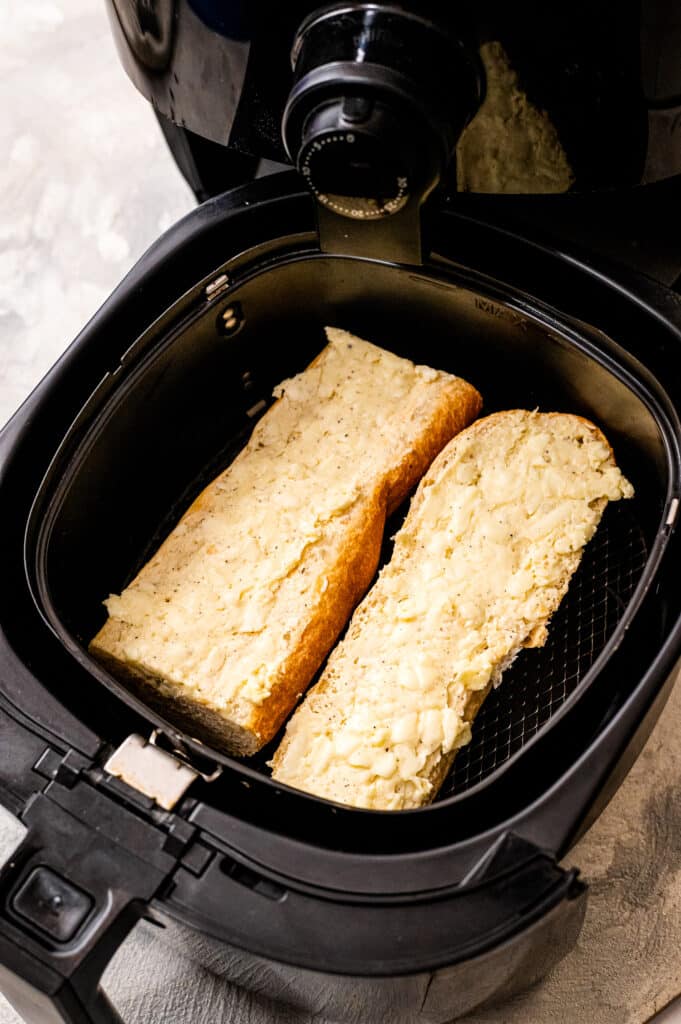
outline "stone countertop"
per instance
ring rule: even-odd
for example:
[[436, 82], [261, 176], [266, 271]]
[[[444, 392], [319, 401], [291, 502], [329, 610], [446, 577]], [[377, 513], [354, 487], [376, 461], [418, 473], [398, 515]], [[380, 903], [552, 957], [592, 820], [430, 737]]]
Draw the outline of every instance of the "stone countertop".
[[[150, 242], [194, 204], [171, 159], [147, 104], [130, 85], [116, 58], [101, 0], [33, 0], [29, 5], [0, 0], [0, 277], [0, 422], [6, 420]], [[603, 815], [571, 853], [568, 862], [579, 866], [591, 887], [586, 923], [576, 949], [543, 983], [505, 1006], [469, 1016], [466, 1024], [644, 1024], [681, 991], [681, 689], [678, 685], [637, 765]], [[118, 952], [106, 974], [106, 986], [127, 1024], [214, 1024], [313, 1024], [289, 1010], [263, 1005], [195, 962], [201, 947], [201, 937], [171, 946], [157, 930], [141, 924]], [[15, 821], [0, 811], [0, 857], [8, 856], [21, 831]], [[0, 996], [0, 1024], [19, 1020]], [[681, 1023], [681, 1010], [671, 1005], [659, 1021]]]

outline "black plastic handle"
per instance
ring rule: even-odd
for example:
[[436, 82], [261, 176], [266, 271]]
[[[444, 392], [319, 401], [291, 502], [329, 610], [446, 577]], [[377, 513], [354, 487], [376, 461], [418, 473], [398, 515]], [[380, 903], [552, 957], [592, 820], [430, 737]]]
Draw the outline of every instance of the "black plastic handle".
[[17, 945], [2, 922], [0, 926], [0, 988], [5, 998], [27, 1024], [123, 1024], [122, 1020], [95, 980], [94, 987], [91, 978], [78, 971], [69, 978], [46, 967], [40, 969], [40, 982], [36, 981], [35, 963], [31, 955]]
[[19, 848], [0, 871], [0, 991], [28, 1024], [121, 1024], [121, 1019], [99, 985], [101, 976], [112, 955], [144, 913], [148, 903], [166, 877], [174, 861], [160, 848], [157, 830], [134, 818], [107, 798], [97, 794], [84, 782], [71, 789], [54, 785], [52, 795], [38, 794], [30, 801], [22, 818], [29, 830]]

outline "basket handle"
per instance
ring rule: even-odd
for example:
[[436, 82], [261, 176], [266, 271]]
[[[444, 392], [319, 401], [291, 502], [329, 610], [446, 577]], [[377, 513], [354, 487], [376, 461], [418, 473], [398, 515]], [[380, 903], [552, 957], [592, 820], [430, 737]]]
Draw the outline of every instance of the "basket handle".
[[94, 976], [91, 969], [78, 968], [71, 972], [61, 972], [37, 961], [26, 948], [19, 945], [14, 930], [10, 931], [4, 918], [0, 923], [0, 987], [2, 994], [26, 1024], [124, 1024], [121, 1018], [99, 985], [99, 976]]
[[102, 820], [101, 801], [97, 805], [100, 817], [95, 828], [43, 793], [34, 796], [22, 817], [29, 829], [18, 849], [0, 871], [0, 991], [27, 1024], [123, 1024], [120, 1017], [99, 984], [109, 960], [147, 908], [148, 903], [168, 874], [172, 861], [162, 850], [150, 851], [143, 829], [137, 834], [129, 829], [117, 836], [115, 830], [117, 809], [114, 804], [111, 821]]

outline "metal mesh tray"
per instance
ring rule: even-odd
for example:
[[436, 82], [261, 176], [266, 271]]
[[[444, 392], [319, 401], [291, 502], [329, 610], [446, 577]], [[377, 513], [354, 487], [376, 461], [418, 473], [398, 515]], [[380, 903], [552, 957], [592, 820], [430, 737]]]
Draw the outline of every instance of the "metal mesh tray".
[[[648, 547], [634, 501], [615, 501], [608, 505], [595, 535], [585, 549], [580, 565], [559, 608], [549, 623], [547, 641], [543, 647], [523, 650], [504, 674], [500, 685], [488, 695], [473, 724], [471, 742], [459, 752], [435, 802], [460, 794], [481, 782], [504, 764], [537, 734], [574, 692], [613, 634], [633, 594], [647, 562]], [[392, 550], [392, 537], [401, 524], [408, 505], [407, 501], [388, 521], [380, 566], [389, 561]], [[281, 732], [261, 751], [248, 760], [249, 766], [270, 775], [267, 765], [281, 739]]]
[[438, 796], [440, 800], [465, 791], [483, 780], [521, 749], [557, 711], [575, 690], [613, 633], [634, 591], [644, 569], [648, 554], [646, 542], [636, 514], [635, 502], [621, 501], [609, 505], [594, 537], [586, 548], [580, 565], [558, 610], [550, 621], [548, 638], [543, 648], [523, 650], [505, 673], [499, 687], [490, 693], [474, 722], [471, 742], [460, 751]]

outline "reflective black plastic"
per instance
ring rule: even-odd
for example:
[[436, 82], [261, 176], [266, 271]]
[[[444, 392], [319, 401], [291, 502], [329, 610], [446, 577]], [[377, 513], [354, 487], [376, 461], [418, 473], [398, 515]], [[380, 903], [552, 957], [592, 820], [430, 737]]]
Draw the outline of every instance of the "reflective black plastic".
[[[0, 875], [0, 984], [28, 1020], [113, 1020], [97, 989], [101, 968], [141, 912], [150, 912], [200, 929], [218, 941], [228, 975], [245, 983], [267, 965], [268, 992], [317, 1013], [326, 1009], [357, 1022], [409, 1019], [437, 1024], [531, 983], [574, 943], [584, 911], [585, 888], [555, 862], [601, 810], [636, 757], [669, 693], [681, 649], [681, 596], [678, 588], [679, 528], [670, 520], [681, 468], [681, 307], [675, 295], [642, 279], [616, 283], [576, 260], [483, 223], [442, 211], [431, 227], [433, 252], [421, 269], [320, 254], [312, 199], [286, 177], [262, 181], [200, 207], [155, 244], [0, 435], [0, 517], [7, 585], [0, 592], [0, 797], [30, 829], [21, 849]], [[321, 345], [321, 325], [332, 319], [395, 350], [464, 373], [483, 388], [489, 409], [514, 401], [583, 411], [602, 423], [639, 491], [634, 514], [654, 570], [615, 652], [578, 686], [515, 757], [472, 787], [422, 811], [382, 815], [340, 807], [272, 784], [261, 766], [226, 760], [218, 782], [198, 781], [171, 814], [107, 775], [102, 767], [109, 751], [131, 731], [146, 733], [161, 718], [100, 673], [83, 647], [99, 620], [98, 601], [134, 571], [155, 528], [166, 530], [203, 478], [227, 459], [226, 438], [239, 446], [242, 425], [271, 384], [303, 365]], [[40, 865], [94, 900], [72, 938], [51, 945], [16, 908], [16, 897]], [[239, 301], [239, 330], [231, 336], [218, 328], [220, 312]], [[208, 758], [217, 756], [167, 724], [170, 737]], [[206, 296], [205, 286], [228, 273], [227, 289]], [[64, 456], [77, 456], [65, 476]]]
[[[681, 24], [675, 0], [576, 0], [568, 5], [536, 4], [532, 0], [424, 3], [413, 1], [394, 5], [435, 21], [454, 37], [468, 39], [485, 67], [488, 97], [466, 149], [460, 148], [449, 172], [448, 190], [531, 193], [593, 190], [660, 180], [681, 171]], [[128, 75], [162, 115], [196, 134], [249, 154], [283, 162], [288, 160], [281, 139], [281, 120], [295, 78], [289, 58], [301, 22], [324, 6], [309, 0], [230, 0], [168, 0], [151, 6], [143, 1], [106, 0], [118, 49]], [[459, 91], [442, 86], [441, 101], [458, 110], [461, 100]], [[508, 174], [494, 155], [502, 152], [514, 171]], [[408, 64], [411, 38], [404, 37], [403, 61]]]
[[343, 216], [363, 220], [380, 218], [400, 211], [412, 198], [421, 201], [442, 178], [460, 133], [477, 110], [482, 96], [482, 68], [472, 43], [443, 30], [438, 22], [396, 7], [366, 3], [350, 5], [340, 3], [305, 20], [293, 43], [292, 62], [296, 78], [283, 115], [282, 130], [287, 151], [320, 203]]

